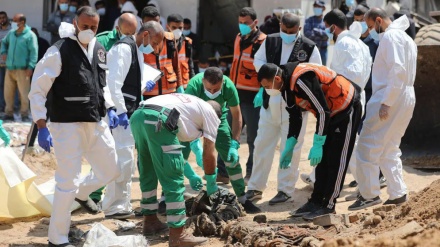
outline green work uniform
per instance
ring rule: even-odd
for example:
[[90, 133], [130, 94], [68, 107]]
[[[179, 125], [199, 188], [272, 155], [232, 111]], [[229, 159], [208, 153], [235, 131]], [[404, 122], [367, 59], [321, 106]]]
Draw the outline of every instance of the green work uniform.
[[[237, 164], [235, 167], [231, 167], [231, 161], [227, 159], [229, 150], [231, 146], [232, 132], [227, 119], [228, 111], [228, 107], [234, 107], [239, 105], [239, 100], [238, 93], [234, 84], [227, 76], [223, 76], [223, 81], [221, 93], [218, 97], [213, 100], [219, 103], [222, 107], [223, 113], [217, 135], [215, 146], [221, 158], [225, 161], [226, 169], [230, 177], [231, 183], [235, 193], [238, 197], [244, 195], [245, 191], [245, 187], [241, 165]], [[193, 77], [189, 82], [184, 93], [196, 96], [206, 101], [211, 100], [205, 93], [202, 81], [204, 74], [203, 72]], [[185, 147], [183, 154], [185, 159], [187, 160], [190, 152], [189, 143], [182, 143]]]
[[[96, 37], [97, 41], [104, 47], [107, 52], [108, 52], [115, 43], [119, 40], [119, 36], [117, 30], [115, 29], [111, 31], [107, 31], [97, 34]], [[102, 195], [105, 188], [105, 186], [104, 186], [99, 189], [93, 192], [89, 195], [90, 198], [95, 201], [101, 201]]]
[[[172, 228], [178, 228], [184, 226], [186, 221], [186, 211], [184, 197], [183, 195], [185, 190], [184, 183], [184, 161], [181, 150], [183, 146], [180, 143], [176, 135], [179, 130], [171, 131], [166, 128], [164, 124], [167, 119], [165, 112], [166, 108], [162, 108], [162, 114], [157, 111], [148, 109], [139, 109], [134, 112], [130, 119], [130, 125], [136, 144], [137, 150], [143, 150], [138, 153], [139, 165], [139, 178], [142, 195], [141, 206], [143, 215], [153, 215], [157, 213], [158, 206], [157, 197], [157, 189], [158, 179], [161, 184], [165, 195], [167, 222], [168, 226]], [[156, 132], [156, 125], [160, 117], [162, 124], [160, 129]]]

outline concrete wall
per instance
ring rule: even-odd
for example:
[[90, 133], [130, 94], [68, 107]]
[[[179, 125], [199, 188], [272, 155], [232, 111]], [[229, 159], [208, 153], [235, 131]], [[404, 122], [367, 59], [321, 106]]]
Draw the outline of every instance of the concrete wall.
[[157, 1], [160, 7], [160, 15], [166, 19], [168, 15], [176, 13], [180, 14], [184, 18], [188, 18], [191, 20], [192, 24], [192, 32], [196, 32], [197, 25], [198, 5], [199, 0], [161, 0]]

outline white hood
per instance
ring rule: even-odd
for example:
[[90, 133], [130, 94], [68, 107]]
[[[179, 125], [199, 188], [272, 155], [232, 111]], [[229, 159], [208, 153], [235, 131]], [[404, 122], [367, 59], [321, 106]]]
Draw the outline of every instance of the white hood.
[[131, 1], [127, 1], [126, 4], [125, 2], [121, 9], [121, 13], [126, 12], [130, 12], [136, 16], [137, 16], [138, 12], [137, 10]]
[[349, 35], [357, 39], [359, 39], [361, 37], [362, 31], [362, 27], [360, 23], [361, 22], [354, 21], [356, 22], [353, 22], [351, 26], [349, 28]]
[[402, 15], [402, 16], [392, 22], [387, 29], [398, 29], [404, 31], [408, 28], [409, 28], [410, 24], [408, 19], [406, 15]]

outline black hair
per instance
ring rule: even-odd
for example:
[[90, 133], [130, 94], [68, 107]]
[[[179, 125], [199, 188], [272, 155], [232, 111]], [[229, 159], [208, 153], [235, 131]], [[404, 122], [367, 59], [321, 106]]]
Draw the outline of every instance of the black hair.
[[23, 15], [22, 14], [19, 18], [19, 21], [24, 21], [22, 22], [26, 23], [26, 17]]
[[76, 18], [77, 18], [83, 14], [84, 14], [90, 17], [99, 16], [97, 12], [91, 7], [89, 6], [84, 6], [80, 8], [79, 8], [76, 13]]
[[147, 6], [145, 7], [144, 7], [141, 14], [141, 18], [144, 19], [146, 17], [152, 18], [156, 18], [156, 17], [160, 16], [160, 14], [156, 7], [152, 6]]
[[288, 28], [290, 28], [301, 25], [300, 24], [300, 18], [296, 15], [292, 13], [285, 13], [281, 18], [281, 23], [287, 27]]
[[96, 1], [95, 4], [95, 8], [99, 5], [103, 5], [105, 8], [106, 5], [104, 1], [100, 0], [98, 1]]
[[184, 24], [188, 24], [191, 25], [191, 20], [187, 18], [186, 18], [183, 20]]
[[354, 16], [359, 16], [364, 15], [368, 12], [369, 8], [367, 4], [361, 3], [363, 4], [359, 4], [354, 11]]
[[7, 18], [7, 13], [4, 11], [0, 11], [0, 15], [5, 15]]
[[207, 103], [210, 104], [213, 108], [216, 114], [219, 119], [222, 117], [222, 109], [221, 105], [217, 102], [213, 100], [208, 100]]
[[215, 85], [222, 82], [223, 78], [223, 74], [221, 70], [217, 67], [208, 67], [204, 73], [204, 79], [206, 79], [210, 84]]
[[337, 9], [334, 9], [325, 15], [323, 21], [327, 23], [329, 25], [334, 25], [342, 29], [346, 29], [347, 25], [347, 20], [346, 16], [341, 10]]
[[[39, 36], [38, 30], [34, 27], [31, 27], [31, 31], [33, 31], [38, 38]], [[1, 14], [1, 13], [0, 12], [0, 14]]]
[[[260, 83], [263, 79], [272, 80], [277, 74], [277, 76], [281, 76], [282, 72], [282, 70], [276, 65], [272, 63], [267, 63], [262, 66], [258, 72], [258, 80]], [[278, 69], [278, 74], [277, 72]]]
[[249, 16], [253, 21], [257, 19], [257, 15], [255, 10], [253, 8], [249, 7], [245, 7], [240, 10], [239, 15], [240, 17], [244, 17]]
[[367, 18], [372, 20], [374, 21], [379, 17], [383, 19], [389, 19], [388, 15], [387, 14], [384, 9], [378, 8], [372, 8], [366, 13], [364, 18], [367, 19]]
[[168, 16], [167, 19], [167, 23], [169, 23], [174, 22], [179, 23], [183, 22], [183, 17], [179, 14], [172, 14]]

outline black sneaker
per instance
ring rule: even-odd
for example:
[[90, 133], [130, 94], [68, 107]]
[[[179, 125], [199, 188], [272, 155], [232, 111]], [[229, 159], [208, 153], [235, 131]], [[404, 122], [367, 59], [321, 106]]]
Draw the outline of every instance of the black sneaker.
[[135, 215], [133, 211], [123, 211], [115, 214], [109, 215], [105, 215], [105, 218], [108, 219], [114, 219], [123, 220], [133, 218]]
[[4, 121], [15, 121], [14, 116], [12, 115], [4, 115], [3, 120]]
[[244, 204], [241, 204], [243, 207], [246, 213], [251, 214], [256, 214], [262, 212], [261, 209], [254, 205], [250, 200], [246, 200]]
[[269, 201], [269, 205], [274, 205], [280, 203], [282, 203], [287, 201], [292, 198], [285, 193], [281, 191], [279, 191], [276, 196]]
[[358, 184], [356, 180], [354, 180], [350, 182], [348, 186], [353, 188], [358, 186]]
[[309, 214], [304, 215], [302, 218], [305, 220], [310, 221], [317, 217], [328, 214], [336, 214], [335, 209], [330, 209], [326, 207], [321, 207], [320, 209], [309, 213]]
[[249, 190], [245, 193], [246, 199], [247, 199], [251, 201], [262, 199], [262, 193], [261, 191], [253, 190]]
[[290, 216], [291, 215], [294, 217], [301, 217], [315, 211], [320, 209], [321, 207], [321, 206], [309, 200], [308, 202], [296, 210], [290, 212]]
[[407, 196], [406, 194], [401, 197], [391, 200], [389, 199], [385, 201], [383, 205], [388, 205], [393, 204], [398, 205], [403, 203], [407, 201]]
[[380, 188], [388, 187], [387, 186], [386, 180], [387, 181], [385, 177], [383, 175], [382, 178], [381, 176], [379, 180], [380, 184]]
[[357, 200], [351, 205], [348, 208], [349, 211], [354, 211], [362, 209], [376, 205], [381, 203], [382, 201], [379, 196], [376, 197], [372, 199], [366, 199], [361, 196], [359, 196]]
[[94, 214], [99, 213], [99, 209], [97, 205], [93, 201], [92, 199], [88, 197], [89, 198], [85, 201], [83, 201], [77, 198], [75, 198], [75, 201], [79, 203], [85, 210], [92, 214]]
[[158, 214], [163, 215], [163, 216], [166, 215], [166, 203], [163, 199], [163, 201], [159, 202], [158, 209]]
[[69, 243], [60, 244], [58, 245], [54, 244], [49, 241], [49, 242], [48, 246], [51, 247], [75, 247], [75, 246]]

